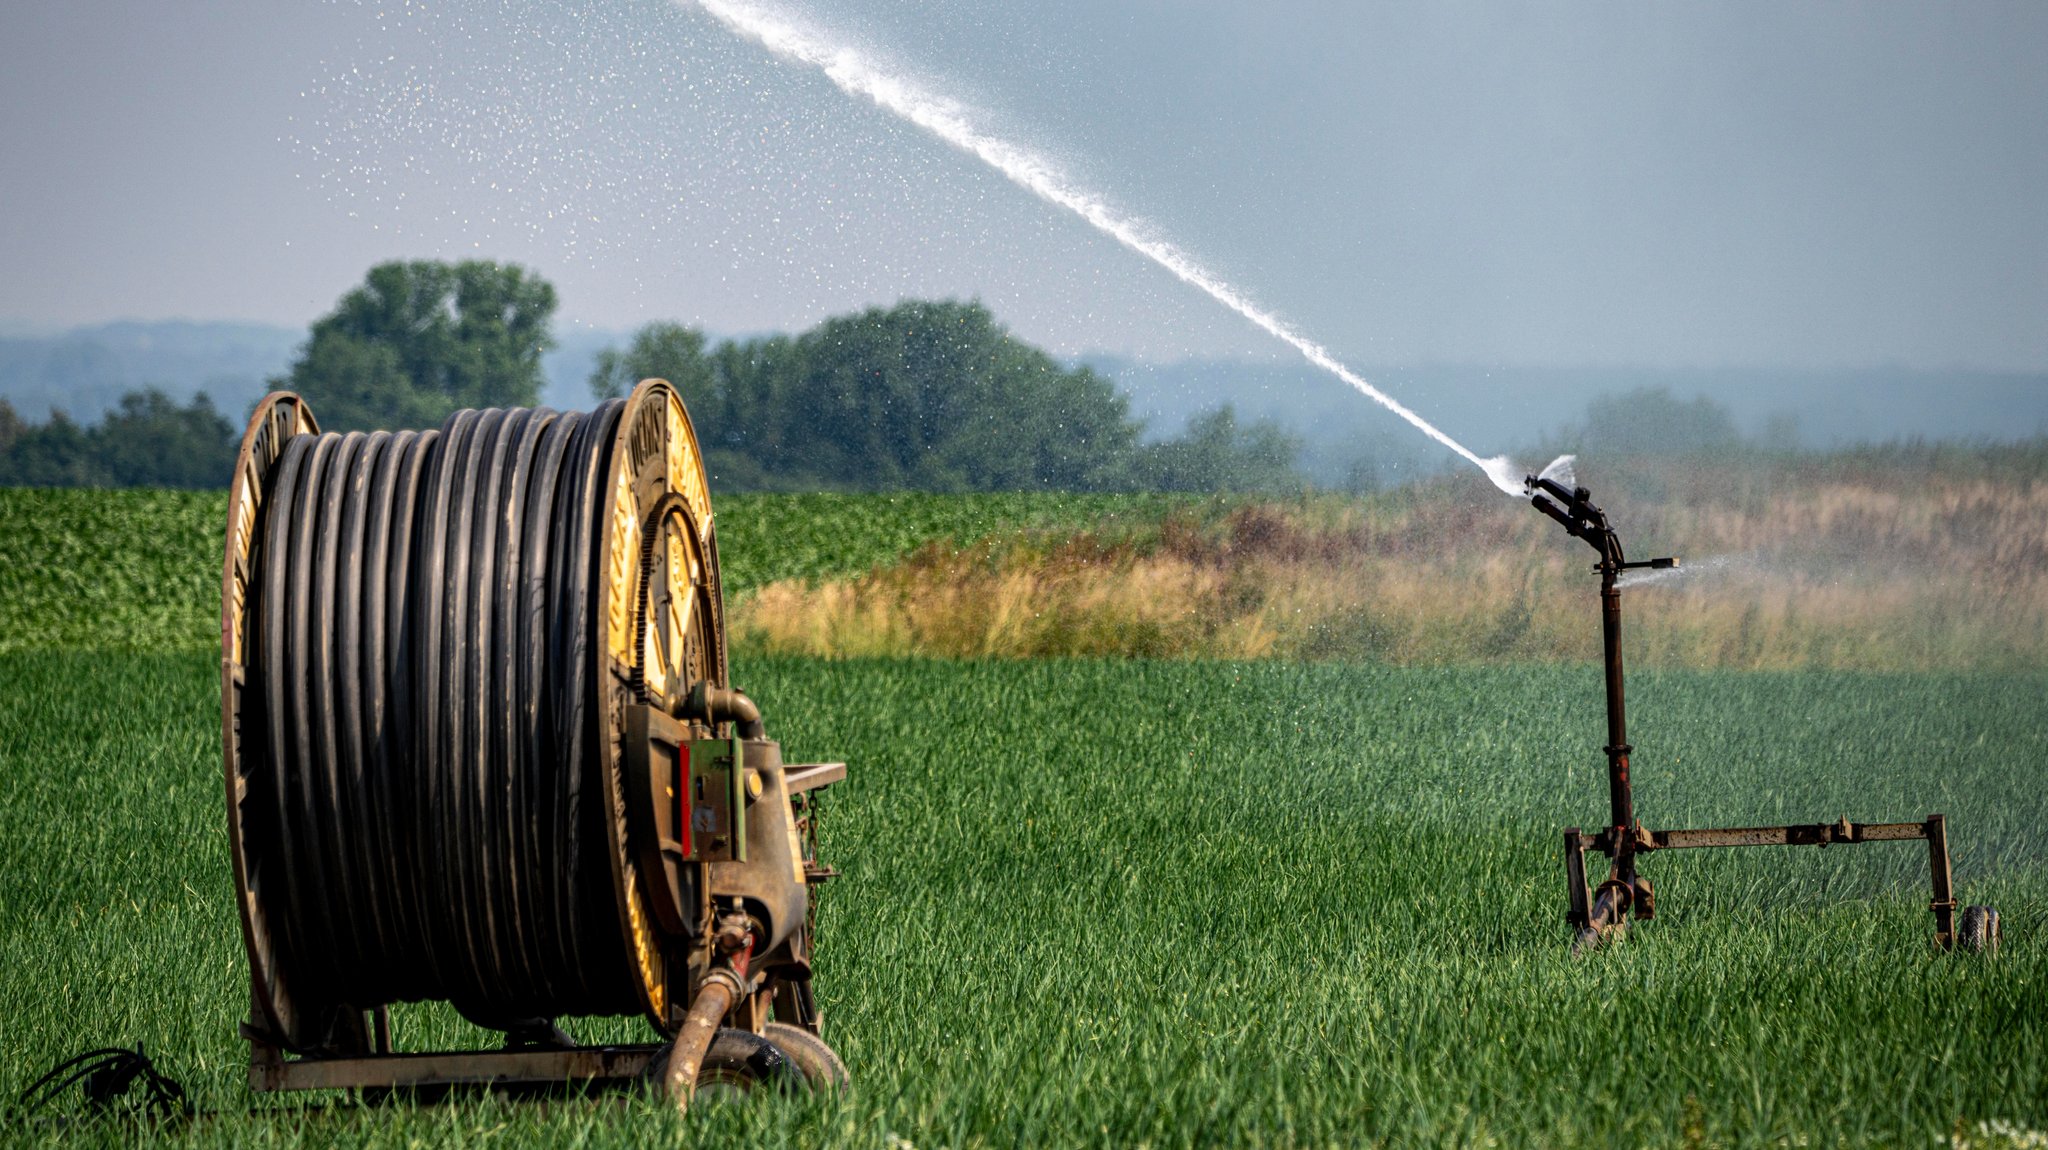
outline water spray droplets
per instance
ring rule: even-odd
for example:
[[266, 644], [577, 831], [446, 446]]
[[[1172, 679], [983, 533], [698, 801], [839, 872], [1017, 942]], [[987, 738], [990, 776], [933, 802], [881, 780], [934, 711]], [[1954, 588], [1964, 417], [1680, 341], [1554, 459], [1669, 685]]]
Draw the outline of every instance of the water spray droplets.
[[637, 283], [642, 292], [695, 269], [734, 265], [790, 283], [812, 279], [813, 253], [830, 252], [848, 271], [839, 283], [848, 293], [881, 298], [908, 293], [922, 253], [897, 244], [878, 259], [856, 259], [834, 235], [884, 214], [882, 200], [909, 199], [905, 189], [942, 182], [906, 148], [888, 164], [872, 163], [887, 134], [913, 134], [893, 119], [851, 140], [805, 99], [812, 85], [764, 74], [755, 52], [723, 35], [690, 38], [691, 26], [712, 27], [664, 8], [494, 5], [482, 0], [449, 0], [444, 4], [364, 7], [357, 40], [308, 85], [282, 140], [299, 156], [303, 179], [353, 219], [410, 242], [419, 254], [469, 255], [481, 252], [545, 265], [602, 265], [611, 284]]
[[1634, 588], [1649, 586], [1665, 586], [1706, 578], [1754, 573], [1763, 569], [1764, 563], [1759, 553], [1719, 554], [1698, 560], [1687, 559], [1682, 566], [1665, 569], [1627, 571], [1617, 579], [1617, 587]]
[[1549, 480], [1568, 490], [1576, 488], [1578, 484], [1574, 469], [1577, 455], [1567, 454], [1558, 457], [1543, 468], [1537, 478], [1544, 480]]
[[1099, 231], [1216, 300], [1482, 470], [1502, 492], [1525, 496], [1523, 479], [1507, 457], [1482, 458], [1420, 416], [1349, 369], [1326, 350], [1204, 268], [1180, 248], [1153, 233], [1142, 221], [1122, 214], [1063, 175], [1045, 156], [982, 129], [966, 107], [872, 62], [853, 49], [743, 0], [692, 0], [725, 26], [780, 57], [819, 70], [844, 93], [866, 100], [979, 159], [1017, 185], [1078, 216]]

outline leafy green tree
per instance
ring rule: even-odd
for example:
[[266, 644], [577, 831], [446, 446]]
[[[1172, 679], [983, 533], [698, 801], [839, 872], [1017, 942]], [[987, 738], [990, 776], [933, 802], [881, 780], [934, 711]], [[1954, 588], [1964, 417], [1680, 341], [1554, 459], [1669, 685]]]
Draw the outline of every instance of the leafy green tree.
[[459, 408], [445, 396], [416, 387], [404, 367], [399, 351], [391, 344], [337, 332], [321, 333], [318, 328], [286, 378], [272, 381], [274, 386], [296, 391], [308, 399], [322, 428], [331, 431], [436, 427], [449, 412]]
[[11, 407], [0, 400], [0, 484], [47, 487], [141, 486], [203, 488], [224, 486], [230, 478], [236, 446], [235, 430], [203, 393], [182, 408], [161, 391], [153, 388], [123, 395], [119, 407], [92, 428], [83, 428], [58, 411], [43, 425], [25, 425]]
[[1040, 488], [1086, 489], [1122, 485], [1137, 432], [1122, 396], [1093, 371], [1066, 369], [1041, 351], [1010, 336], [980, 303], [908, 301], [826, 321], [803, 335], [723, 342], [707, 350], [702, 332], [675, 324], [652, 324], [636, 333], [628, 349], [602, 352], [590, 386], [599, 398], [621, 394], [641, 378], [660, 377], [675, 383], [693, 414], [713, 477], [725, 489], [810, 488], [955, 491]]
[[120, 405], [89, 433], [97, 462], [114, 486], [150, 486], [200, 489], [223, 486], [229, 481], [238, 445], [235, 427], [218, 411], [204, 392], [197, 394], [187, 406], [179, 406], [160, 390], [152, 388], [123, 395]]
[[371, 268], [362, 284], [342, 297], [334, 311], [313, 325], [308, 342], [287, 376], [273, 383], [305, 394], [324, 428], [333, 430], [431, 426], [462, 407], [529, 406], [537, 402], [542, 382], [541, 357], [553, 344], [548, 325], [557, 302], [553, 286], [517, 265], [475, 260], [451, 264], [435, 261], [392, 261]]
[[1301, 443], [1274, 422], [1265, 419], [1246, 426], [1240, 425], [1233, 407], [1228, 404], [1192, 417], [1182, 437], [1144, 447], [1134, 467], [1137, 485], [1148, 490], [1264, 492], [1295, 490], [1302, 485], [1295, 466]]
[[757, 452], [781, 458], [789, 427], [788, 388], [777, 383], [792, 378], [789, 363], [793, 341], [787, 336], [710, 345], [701, 331], [678, 323], [656, 322], [637, 330], [626, 349], [608, 348], [600, 352], [589, 383], [593, 397], [601, 401], [625, 395], [644, 378], [664, 378], [677, 388], [691, 414], [713, 482], [723, 491], [802, 490], [828, 485], [808, 469], [778, 470], [764, 466]]
[[691, 409], [714, 485], [726, 490], [790, 491], [847, 488], [848, 482], [824, 475], [800, 455], [803, 436], [798, 387], [802, 373], [797, 339], [783, 334], [762, 338], [718, 343], [709, 354], [714, 394], [711, 406]]
[[0, 415], [9, 424], [10, 440], [0, 454], [0, 485], [42, 487], [106, 486], [107, 476], [94, 457], [89, 435], [62, 411], [52, 411], [49, 422], [39, 425], [22, 423], [10, 405]]
[[1085, 489], [1118, 485], [1139, 431], [1124, 398], [1106, 381], [1088, 369], [1068, 370], [1040, 350], [1013, 338], [980, 303], [910, 301], [826, 321], [794, 342], [790, 378], [769, 381], [793, 419], [780, 455], [797, 466], [808, 464], [839, 485], [867, 489], [984, 490], [1040, 488]]
[[1008, 333], [979, 302], [910, 301], [827, 320], [806, 333], [707, 345], [702, 332], [676, 324], [652, 324], [637, 332], [626, 349], [602, 352], [590, 386], [599, 399], [620, 394], [644, 377], [661, 377], [677, 385], [692, 413], [714, 483], [725, 490], [797, 489], [974, 491], [1043, 489], [1110, 490], [1164, 486], [1179, 490], [1272, 490], [1299, 486], [1293, 467], [1300, 445], [1268, 421], [1242, 427], [1228, 408], [1194, 422], [1183, 439], [1142, 448], [1125, 399], [1109, 381], [1088, 368], [1071, 369]]
[[717, 390], [713, 361], [706, 353], [706, 337], [700, 330], [675, 323], [657, 321], [640, 328], [625, 351], [609, 348], [600, 351], [590, 385], [594, 397], [600, 400], [624, 396], [643, 379], [661, 378], [675, 386], [690, 411], [708, 410], [715, 401]]

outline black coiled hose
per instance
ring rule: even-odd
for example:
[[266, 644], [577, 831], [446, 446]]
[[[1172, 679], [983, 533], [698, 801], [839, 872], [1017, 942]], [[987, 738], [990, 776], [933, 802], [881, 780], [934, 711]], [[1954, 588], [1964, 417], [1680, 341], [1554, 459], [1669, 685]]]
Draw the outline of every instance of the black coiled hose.
[[633, 1013], [639, 1005], [615, 905], [599, 764], [597, 610], [602, 495], [623, 403], [614, 400], [587, 414], [521, 408], [457, 412], [438, 431], [294, 435], [271, 471], [248, 675], [268, 752], [251, 780], [249, 859], [287, 903], [277, 917], [281, 958], [328, 1004], [362, 1009], [397, 1001], [447, 1000], [485, 1026], [553, 1016]]

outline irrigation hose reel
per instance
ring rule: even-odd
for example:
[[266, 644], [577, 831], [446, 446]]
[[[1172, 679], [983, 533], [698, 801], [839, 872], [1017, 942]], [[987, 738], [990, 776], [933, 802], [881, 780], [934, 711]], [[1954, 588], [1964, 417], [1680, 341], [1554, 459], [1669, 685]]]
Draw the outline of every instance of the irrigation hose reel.
[[[252, 415], [233, 475], [222, 586], [222, 721], [230, 846], [251, 984], [251, 1084], [255, 1089], [509, 1087], [655, 1080], [682, 1106], [701, 1082], [842, 1085], [846, 1072], [825, 1042], [812, 989], [812, 887], [834, 874], [816, 860], [816, 798], [844, 764], [784, 765], [753, 701], [731, 685], [714, 518], [696, 433], [672, 386], [654, 379], [586, 414], [522, 408], [456, 412], [438, 430], [323, 434], [300, 396], [274, 392]], [[506, 1034], [502, 1050], [396, 1053], [389, 1008], [445, 1000], [476, 1024]], [[615, 1047], [576, 1046], [558, 1018], [641, 1014], [666, 1041]]]

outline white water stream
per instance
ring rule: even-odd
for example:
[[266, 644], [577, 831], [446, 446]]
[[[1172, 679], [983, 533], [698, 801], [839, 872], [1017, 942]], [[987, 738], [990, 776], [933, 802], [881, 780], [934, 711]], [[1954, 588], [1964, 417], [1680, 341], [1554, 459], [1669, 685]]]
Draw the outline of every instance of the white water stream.
[[987, 163], [1013, 182], [1045, 200], [1074, 213], [1100, 231], [1229, 308], [1479, 468], [1504, 492], [1521, 498], [1527, 493], [1508, 456], [1482, 458], [1351, 370], [1320, 346], [1201, 266], [1180, 248], [1151, 234], [1138, 220], [1121, 214], [1061, 174], [1043, 155], [979, 128], [961, 106], [863, 58], [853, 50], [743, 0], [683, 0], [693, 2], [730, 29], [784, 59], [818, 69], [845, 93], [865, 99]]

